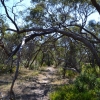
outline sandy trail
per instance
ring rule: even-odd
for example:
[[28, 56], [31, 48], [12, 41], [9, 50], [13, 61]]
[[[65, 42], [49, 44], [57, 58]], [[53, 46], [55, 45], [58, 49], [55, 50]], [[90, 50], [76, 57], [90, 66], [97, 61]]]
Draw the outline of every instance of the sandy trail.
[[[42, 72], [37, 75], [38, 76], [32, 77], [28, 79], [23, 82], [16, 81], [15, 85], [14, 86], [14, 91], [16, 95], [16, 100], [50, 100], [49, 97], [49, 92], [51, 92], [52, 88], [53, 87], [57, 85], [63, 84], [62, 83], [66, 80], [60, 81], [59, 79], [57, 74], [56, 76], [57, 72], [57, 69], [53, 67], [47, 67], [41, 71]], [[6, 92], [0, 92], [1, 99], [0, 100], [9, 100]]]

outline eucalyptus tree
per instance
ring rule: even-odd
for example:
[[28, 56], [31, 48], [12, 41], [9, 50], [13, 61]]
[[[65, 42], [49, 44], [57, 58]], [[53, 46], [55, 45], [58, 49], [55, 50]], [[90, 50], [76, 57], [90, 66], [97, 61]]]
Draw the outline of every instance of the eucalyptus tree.
[[[27, 26], [31, 27], [36, 25], [37, 26], [43, 28], [51, 27], [55, 30], [58, 31], [59, 29], [65, 30], [63, 31], [74, 33], [74, 35], [76, 35], [74, 39], [83, 42], [90, 50], [91, 52], [92, 50], [93, 55], [98, 58], [97, 54], [96, 53], [97, 52], [93, 46], [91, 43], [92, 39], [97, 39], [98, 42], [99, 40], [92, 32], [87, 29], [86, 24], [88, 18], [91, 14], [95, 12], [95, 10], [93, 6], [92, 7], [91, 2], [87, 2], [83, 1], [81, 2], [80, 0], [76, 1], [68, 1], [62, 0], [64, 1], [54, 0], [50, 0], [46, 1], [44, 0], [40, 0], [36, 1], [32, 0], [32, 2], [34, 6], [32, 9], [32, 7], [29, 9], [30, 11], [29, 15], [26, 16], [25, 20], [28, 21]], [[81, 39], [77, 39], [80, 35], [83, 38]], [[93, 37], [90, 42], [89, 38], [92, 37]], [[86, 43], [88, 40], [89, 44], [87, 43]], [[73, 36], [68, 36], [71, 37], [73, 38]], [[66, 33], [63, 35], [67, 35]], [[56, 34], [56, 33], [57, 32], [53, 33]], [[84, 41], [85, 38], [85, 42], [82, 41]], [[94, 51], [95, 51], [96, 51], [95, 54]], [[98, 61], [97, 61], [98, 63], [100, 62]], [[41, 25], [42, 23], [42, 27]], [[88, 37], [89, 36], [91, 37]]]
[[[90, 50], [93, 54], [99, 66], [99, 61], [97, 53], [95, 49], [87, 38], [87, 34], [91, 35], [92, 37], [98, 41], [100, 40], [92, 33], [85, 28], [88, 16], [92, 14], [95, 10], [91, 4], [87, 2], [81, 2], [77, 1], [70, 2], [72, 1], [56, 1], [50, 0], [47, 1], [43, 0], [37, 1], [32, 0], [34, 6], [32, 9], [32, 7], [28, 9], [29, 11], [29, 16], [27, 13], [26, 19], [25, 17], [26, 23], [25, 28], [21, 29], [17, 26], [16, 21], [12, 19], [12, 18], [7, 11], [7, 7], [5, 6], [5, 2], [6, 1], [2, 0], [2, 5], [4, 6], [7, 16], [12, 22], [15, 26], [17, 30], [11, 29], [6, 29], [8, 30], [16, 32], [20, 34], [20, 33], [32, 31], [34, 32], [35, 31], [36, 33], [30, 35], [31, 38], [26, 40], [25, 42], [27, 42], [31, 39], [37, 36], [46, 35], [44, 34], [49, 34], [53, 33], [54, 34], [60, 33], [67, 36], [79, 41], [83, 42]], [[72, 28], [77, 27], [77, 31]], [[36, 34], [38, 33], [39, 31], [39, 34]], [[16, 16], [15, 14], [14, 17]], [[59, 35], [61, 34], [57, 34]], [[42, 32], [44, 33], [41, 33]]]

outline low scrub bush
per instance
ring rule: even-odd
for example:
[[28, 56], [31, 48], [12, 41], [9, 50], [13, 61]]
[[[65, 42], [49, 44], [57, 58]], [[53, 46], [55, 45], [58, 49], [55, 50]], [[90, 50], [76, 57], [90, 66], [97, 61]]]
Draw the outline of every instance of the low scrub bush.
[[100, 100], [100, 80], [99, 73], [99, 69], [96, 69], [99, 67], [92, 68], [92, 67], [88, 65], [82, 68], [82, 72], [80, 74], [76, 79], [73, 84], [65, 85], [66, 86], [61, 86], [55, 89], [55, 91], [50, 94], [50, 100]]
[[15, 72], [15, 66], [13, 66], [13, 67], [2, 64], [0, 64], [0, 74], [5, 74], [9, 73], [7, 74]]
[[65, 85], [67, 86], [62, 86], [58, 88], [53, 92], [50, 94], [50, 100], [98, 100], [96, 97], [96, 95], [94, 91], [94, 90], [85, 91], [83, 92], [79, 92], [75, 86], [76, 85]]

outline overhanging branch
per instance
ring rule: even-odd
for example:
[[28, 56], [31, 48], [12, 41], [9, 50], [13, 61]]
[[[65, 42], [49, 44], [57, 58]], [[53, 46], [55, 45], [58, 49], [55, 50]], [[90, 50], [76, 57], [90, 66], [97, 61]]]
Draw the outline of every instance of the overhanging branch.
[[[70, 37], [81, 42], [87, 47], [88, 47], [94, 56], [99, 66], [100, 66], [100, 59], [99, 58], [96, 50], [93, 46], [87, 39], [83, 37], [79, 34], [74, 34], [70, 32], [67, 32], [63, 30], [60, 30], [56, 28], [42, 29], [44, 28], [32, 28], [30, 29], [26, 29], [19, 31], [19, 33], [27, 32], [32, 31], [38, 32], [33, 34], [32, 34], [28, 37], [25, 39], [25, 43], [26, 43], [32, 39], [38, 36], [40, 36], [48, 34], [55, 33], [53, 32], [59, 33], [66, 36]], [[12, 57], [15, 53], [16, 54], [16, 53], [18, 50], [18, 48], [17, 48], [13, 51], [14, 53], [12, 53]], [[17, 32], [18, 31], [14, 30], [15, 31]]]
[[100, 14], [100, 5], [95, 1], [97, 0], [91, 0], [92, 3], [94, 7], [95, 7], [99, 14]]

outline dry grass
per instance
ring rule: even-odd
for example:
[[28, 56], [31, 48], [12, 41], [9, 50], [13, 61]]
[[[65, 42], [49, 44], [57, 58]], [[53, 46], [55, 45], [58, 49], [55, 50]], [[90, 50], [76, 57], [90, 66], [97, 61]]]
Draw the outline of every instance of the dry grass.
[[[52, 87], [61, 85], [66, 84], [67, 84], [69, 80], [67, 79], [62, 79], [61, 71], [59, 69], [52, 67], [42, 67], [38, 69], [40, 70], [32, 70], [26, 69], [22, 67], [19, 70], [19, 74], [17, 79], [14, 85], [14, 88], [13, 89], [15, 93], [21, 96], [22, 95], [30, 94], [34, 92], [37, 96], [35, 97], [38, 98], [38, 95], [36, 94], [40, 94], [40, 96], [44, 95], [45, 90], [46, 91], [50, 92], [52, 88]], [[0, 76], [0, 81], [5, 81], [7, 82], [8, 80], [8, 83], [0, 84], [0, 92], [3, 93], [7, 94], [8, 90], [9, 91], [11, 84], [14, 74], [5, 74]], [[47, 99], [42, 99], [45, 100], [49, 100]], [[48, 96], [44, 96], [44, 98], [46, 97]], [[20, 100], [24, 100], [26, 99], [22, 99]], [[31, 100], [35, 100], [37, 99], [33, 99]]]
[[19, 74], [18, 79], [26, 80], [27, 79], [38, 75], [39, 73], [39, 71], [37, 70], [28, 70], [30, 69], [21, 68], [21, 70], [19, 70]]
[[[37, 71], [26, 69], [22, 67], [23, 68], [19, 69], [19, 74], [17, 79], [15, 83], [15, 84], [17, 83], [26, 82], [24, 81], [30, 78], [38, 75], [39, 73], [39, 71], [35, 70]], [[11, 84], [11, 83], [13, 79], [14, 74], [2, 74], [0, 77], [0, 92], [3, 91], [1, 92], [9, 91]]]

